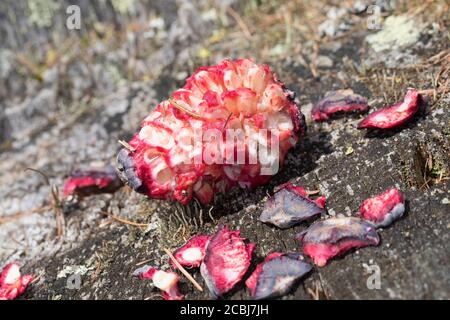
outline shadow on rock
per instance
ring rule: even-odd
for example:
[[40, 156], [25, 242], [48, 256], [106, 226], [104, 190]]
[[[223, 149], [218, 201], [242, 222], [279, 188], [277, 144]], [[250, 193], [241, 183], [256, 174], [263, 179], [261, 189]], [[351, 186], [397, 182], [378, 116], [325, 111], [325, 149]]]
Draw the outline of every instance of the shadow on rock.
[[325, 132], [320, 132], [309, 135], [300, 140], [295, 147], [288, 154], [283, 165], [280, 170], [271, 180], [268, 184], [258, 187], [253, 190], [235, 188], [235, 189], [224, 195], [218, 195], [215, 200], [213, 205], [212, 214], [215, 219], [235, 213], [251, 205], [257, 205], [266, 196], [272, 193], [274, 187], [287, 182], [298, 177], [304, 176], [317, 168], [317, 161], [321, 156], [332, 153], [332, 146], [330, 142], [330, 134]]

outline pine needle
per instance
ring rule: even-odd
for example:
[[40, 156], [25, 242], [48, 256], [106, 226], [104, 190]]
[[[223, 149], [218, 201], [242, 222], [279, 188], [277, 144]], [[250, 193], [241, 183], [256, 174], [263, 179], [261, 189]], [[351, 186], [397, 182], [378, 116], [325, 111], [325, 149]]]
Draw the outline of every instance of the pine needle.
[[194, 286], [197, 289], [201, 292], [204, 290], [202, 288], [195, 279], [182, 267], [172, 254], [167, 248], [163, 248], [163, 250], [169, 257], [175, 265], [183, 274]]
[[143, 228], [148, 227], [149, 224], [144, 223], [140, 223], [132, 221], [122, 218], [110, 213], [103, 211], [100, 212], [105, 215], [106, 215], [119, 222], [129, 225]]
[[182, 106], [176, 102], [175, 101], [174, 99], [169, 99], [169, 101], [173, 106], [181, 111], [182, 111], [192, 116], [197, 118], [201, 118], [201, 116], [193, 112], [193, 111]]
[[136, 151], [135, 148], [133, 148], [130, 144], [123, 140], [118, 140], [118, 143], [122, 145], [125, 148], [131, 152], [135, 152]]

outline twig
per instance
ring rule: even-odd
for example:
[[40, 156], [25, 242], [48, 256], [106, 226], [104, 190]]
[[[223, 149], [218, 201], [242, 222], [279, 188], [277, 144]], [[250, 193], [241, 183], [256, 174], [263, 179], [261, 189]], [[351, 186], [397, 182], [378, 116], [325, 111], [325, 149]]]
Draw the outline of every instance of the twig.
[[33, 279], [30, 283], [31, 284], [33, 284], [39, 281], [42, 277], [42, 275], [39, 275]]
[[[170, 218], [175, 217], [178, 222], [178, 223], [183, 224], [183, 222], [181, 218], [178, 213], [179, 211], [178, 205], [179, 206], [178, 202], [176, 202], [175, 205], [175, 210], [173, 211], [173, 215], [170, 215]], [[172, 219], [168, 220], [171, 221], [171, 220]], [[176, 221], [175, 223], [177, 223]]]
[[323, 282], [322, 277], [319, 272], [318, 274], [318, 278], [320, 286], [320, 289], [318, 290], [322, 291], [325, 297], [325, 299], [330, 300], [330, 297], [325, 289]]
[[144, 260], [140, 262], [136, 263], [136, 266], [139, 266], [144, 264], [153, 260], [154, 259], [147, 259], [145, 260]]
[[194, 200], [197, 206], [195, 207], [198, 208], [198, 212], [196, 209], [196, 216], [200, 217], [199, 218], [200, 229], [202, 226], [203, 228], [203, 210], [202, 206], [197, 198], [194, 197]]
[[412, 16], [416, 16], [418, 15], [428, 8], [432, 3], [432, 1], [429, 1], [427, 2], [421, 6], [420, 6], [417, 8], [412, 12]]
[[188, 214], [189, 220], [191, 222], [193, 222], [196, 229], [198, 228], [198, 226], [197, 222], [195, 218], [197, 214], [196, 208], [194, 202], [194, 214], [191, 209], [191, 206], [188, 205], [186, 208], [188, 210], [186, 210]]
[[51, 184], [47, 174], [42, 171], [32, 168], [28, 167], [24, 170], [27, 171], [27, 170], [35, 172], [39, 174], [44, 178], [47, 185], [50, 186], [51, 186]]
[[235, 10], [230, 6], [229, 5], [226, 9], [226, 10], [233, 18], [239, 26], [247, 39], [250, 40], [252, 39], [252, 35], [249, 30], [247, 26], [243, 20]]
[[122, 145], [124, 147], [131, 152], [135, 152], [136, 151], [135, 148], [133, 148], [130, 144], [123, 140], [118, 140], [118, 143]]
[[43, 79], [42, 73], [39, 68], [38, 66], [37, 66], [29, 60], [24, 56], [20, 54], [19, 54], [15, 56], [15, 60], [20, 64], [25, 67], [28, 71], [30, 71], [33, 76], [40, 81], [44, 80]]
[[189, 114], [190, 115], [197, 118], [201, 118], [201, 116], [186, 108], [182, 106], [176, 102], [172, 99], [169, 99], [169, 101], [173, 106], [181, 111], [182, 111]]
[[188, 226], [189, 224], [186, 219], [185, 214], [186, 208], [185, 206], [180, 204], [177, 202], [175, 206], [175, 214], [178, 219], [179, 219], [180, 223], [185, 225]]
[[5, 216], [4, 217], [0, 217], [0, 224], [1, 224], [13, 221], [30, 215], [44, 212], [47, 210], [51, 209], [51, 206], [42, 206], [44, 207], [35, 208], [31, 210], [26, 212], [20, 211], [14, 214]]
[[320, 189], [316, 189], [318, 190], [313, 190], [311, 191], [307, 190], [305, 191], [307, 195], [315, 195], [319, 193], [320, 191]]
[[91, 277], [91, 281], [95, 281], [100, 273], [101, 273], [102, 262], [101, 258], [97, 252], [95, 252], [96, 260], [96, 267], [94, 272]]
[[56, 219], [56, 230], [57, 238], [60, 238], [64, 233], [65, 222], [64, 215], [62, 211], [62, 202], [59, 196], [59, 193], [58, 188], [50, 183], [50, 180], [47, 174], [37, 169], [30, 168], [26, 168], [25, 171], [29, 170], [37, 173], [41, 175], [45, 180], [46, 184], [50, 187], [53, 200], [53, 207]]
[[440, 87], [437, 89], [430, 89], [418, 90], [418, 93], [422, 95], [428, 95], [433, 94], [433, 95], [437, 93], [445, 93], [447, 89], [447, 83], [444, 87]]
[[229, 121], [233, 113], [231, 112], [230, 112], [223, 127], [222, 132], [223, 132], [228, 124]]
[[447, 58], [448, 57], [450, 57], [450, 49], [446, 49], [448, 50], [444, 50], [433, 56], [428, 59], [428, 61], [434, 64], [435, 64]]
[[101, 213], [108, 216], [117, 221], [125, 224], [143, 228], [148, 227], [149, 224], [133, 222], [123, 218], [121, 218], [113, 214], [103, 211], [101, 211]]
[[184, 225], [180, 225], [177, 230], [173, 235], [173, 238], [176, 238], [178, 234], [183, 228], [183, 232], [185, 230], [185, 226]]
[[422, 95], [427, 95], [432, 94], [437, 90], [435, 89], [426, 89], [422, 90], [419, 90], [418, 93]]
[[160, 294], [155, 293], [155, 294], [150, 295], [150, 296], [144, 298], [144, 300], [154, 300], [155, 297], [164, 298], [164, 296]]
[[213, 206], [209, 209], [208, 214], [213, 223], [217, 223], [216, 222], [212, 215], [212, 211], [214, 207]]
[[317, 61], [319, 53], [320, 47], [318, 42], [315, 42], [314, 46], [314, 50], [311, 58], [311, 62], [309, 63], [309, 67], [312, 74], [314, 78], [318, 78], [319, 76], [319, 72], [317, 68]]
[[320, 296], [319, 292], [319, 288], [316, 282], [315, 286], [315, 290], [314, 292], [311, 288], [307, 288], [308, 293], [310, 294], [314, 301], [315, 300], [319, 300]]
[[187, 226], [189, 226], [189, 224], [186, 218], [187, 213], [187, 209], [188, 207], [182, 205], [178, 208], [181, 208], [180, 214], [182, 219], [183, 219], [184, 224]]
[[194, 286], [197, 289], [201, 292], [204, 290], [202, 288], [195, 279], [182, 267], [172, 254], [167, 248], [163, 248], [163, 250], [169, 257], [175, 265], [185, 276]]

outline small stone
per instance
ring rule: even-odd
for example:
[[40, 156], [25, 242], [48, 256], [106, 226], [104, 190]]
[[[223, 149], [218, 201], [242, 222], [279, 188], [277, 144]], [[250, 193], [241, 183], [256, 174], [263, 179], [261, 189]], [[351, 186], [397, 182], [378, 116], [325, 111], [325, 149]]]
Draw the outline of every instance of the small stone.
[[345, 155], [349, 155], [353, 153], [354, 151], [353, 147], [351, 145], [347, 145], [346, 152], [345, 150]]
[[317, 57], [316, 63], [317, 67], [322, 68], [331, 68], [333, 65], [333, 60], [326, 56], [321, 55]]

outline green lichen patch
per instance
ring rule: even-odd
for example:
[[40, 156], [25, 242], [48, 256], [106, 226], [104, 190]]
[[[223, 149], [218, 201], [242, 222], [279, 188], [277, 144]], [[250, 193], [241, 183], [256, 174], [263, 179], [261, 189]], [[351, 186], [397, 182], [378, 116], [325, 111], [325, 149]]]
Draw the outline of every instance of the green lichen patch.
[[381, 52], [385, 50], [388, 50], [404, 48], [415, 44], [419, 39], [423, 27], [418, 22], [414, 17], [406, 15], [401, 15], [399, 16], [391, 16], [387, 18], [383, 24], [382, 30], [374, 34], [367, 37], [366, 40], [375, 52]]

